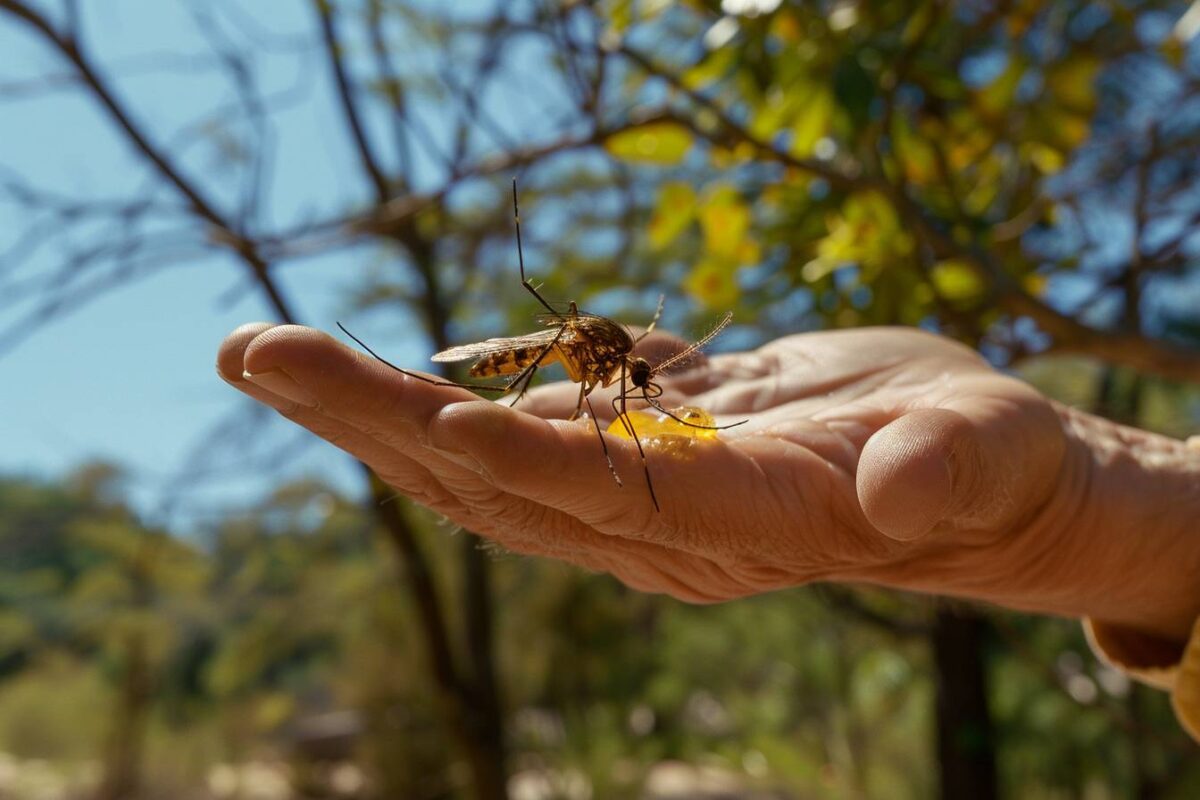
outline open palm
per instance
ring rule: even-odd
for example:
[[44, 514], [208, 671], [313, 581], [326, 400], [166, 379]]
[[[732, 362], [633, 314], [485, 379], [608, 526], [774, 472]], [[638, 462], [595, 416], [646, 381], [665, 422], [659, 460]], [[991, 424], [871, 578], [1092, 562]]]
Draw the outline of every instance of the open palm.
[[[608, 435], [608, 448], [624, 486], [615, 484], [592, 427], [564, 420], [576, 406], [577, 385], [563, 383], [538, 387], [516, 411], [458, 389], [415, 381], [311, 328], [259, 324], [240, 327], [223, 344], [217, 368], [227, 381], [367, 463], [396, 490], [514, 551], [550, 556], [613, 574], [631, 586], [696, 601], [714, 601], [820, 579], [858, 580], [983, 597], [995, 594], [986, 582], [1007, 579], [973, 567], [1010, 549], [1055, 491], [1063, 449], [1061, 426], [1049, 404], [1029, 386], [995, 372], [971, 350], [939, 337], [908, 329], [872, 329], [787, 336], [752, 352], [720, 355], [681, 375], [663, 377], [665, 405], [698, 405], [715, 414], [721, 424], [747, 420], [712, 440], [666, 451], [649, 445], [645, 452], [662, 511], [656, 511], [645, 487], [641, 460], [633, 442]], [[647, 348], [672, 347], [671, 339], [650, 337]]]

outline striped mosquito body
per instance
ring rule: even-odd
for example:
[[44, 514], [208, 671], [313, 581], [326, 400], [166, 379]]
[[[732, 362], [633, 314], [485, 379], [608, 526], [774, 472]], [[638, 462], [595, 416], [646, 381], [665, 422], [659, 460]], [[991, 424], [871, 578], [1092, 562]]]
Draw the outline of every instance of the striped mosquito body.
[[643, 447], [626, 412], [628, 399], [639, 399], [687, 426], [717, 430], [734, 426], [705, 426], [686, 421], [666, 410], [658, 401], [664, 390], [654, 379], [667, 370], [687, 363], [731, 321], [728, 313], [708, 335], [671, 357], [653, 366], [645, 359], [633, 355], [637, 343], [653, 330], [663, 310], [663, 297], [659, 299], [658, 309], [645, 331], [635, 337], [626, 327], [607, 318], [579, 310], [575, 301], [570, 302], [566, 311], [557, 311], [525, 276], [515, 181], [513, 182], [513, 202], [522, 287], [529, 291], [548, 312], [535, 316], [543, 329], [517, 337], [503, 337], [452, 347], [435, 354], [431, 360], [440, 363], [474, 361], [468, 373], [476, 378], [503, 377], [508, 379], [500, 385], [472, 384], [434, 379], [400, 368], [380, 356], [338, 322], [340, 329], [379, 361], [405, 375], [434, 385], [460, 387], [503, 395], [516, 391], [515, 405], [522, 398], [539, 368], [560, 362], [570, 380], [581, 387], [572, 420], [578, 418], [587, 406], [611, 474], [618, 485], [622, 485], [589, 397], [595, 389], [618, 384], [618, 392], [612, 400], [613, 410], [637, 446], [651, 500], [656, 510], [660, 510]]
[[561, 362], [571, 381], [591, 387], [609, 385], [619, 376], [620, 368], [632, 351], [636, 340], [623, 326], [604, 317], [578, 311], [573, 304], [570, 311], [560, 315], [539, 315], [538, 320], [548, 327], [544, 330], [516, 337], [497, 338], [450, 348], [434, 355], [431, 360], [438, 362], [452, 362], [476, 359], [468, 373], [473, 377], [491, 377], [518, 374], [527, 369]]

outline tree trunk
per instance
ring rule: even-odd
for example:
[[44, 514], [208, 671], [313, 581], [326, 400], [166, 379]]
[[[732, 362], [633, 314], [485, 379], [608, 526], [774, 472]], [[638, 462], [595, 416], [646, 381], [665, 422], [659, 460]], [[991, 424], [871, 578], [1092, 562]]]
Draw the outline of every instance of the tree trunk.
[[[502, 724], [491, 657], [491, 630], [489, 625], [483, 639], [471, 641], [469, 661], [486, 649], [487, 661], [464, 670], [456, 661], [432, 573], [412, 530], [388, 487], [374, 474], [366, 470], [371, 487], [372, 509], [389, 537], [403, 571], [402, 583], [410, 595], [430, 666], [431, 679], [448, 732], [466, 761], [471, 777], [473, 790], [470, 796], [478, 800], [507, 800], [507, 778]], [[466, 574], [465, 579], [487, 606], [483, 612], [490, 612], [490, 594], [485, 563], [480, 563], [484, 576]], [[490, 681], [491, 691], [480, 688], [481, 676]], [[471, 537], [472, 548], [477, 544]]]
[[987, 622], [975, 612], [947, 607], [937, 611], [932, 639], [937, 678], [937, 745], [939, 768], [940, 796], [946, 800], [994, 800], [999, 796], [995, 752], [995, 737], [988, 705], [987, 674], [982, 652]]
[[125, 662], [105, 754], [102, 779], [94, 794], [94, 800], [131, 800], [139, 796], [141, 780], [141, 765], [147, 715], [152, 693], [149, 664], [143, 636], [135, 633], [130, 635], [125, 645]]

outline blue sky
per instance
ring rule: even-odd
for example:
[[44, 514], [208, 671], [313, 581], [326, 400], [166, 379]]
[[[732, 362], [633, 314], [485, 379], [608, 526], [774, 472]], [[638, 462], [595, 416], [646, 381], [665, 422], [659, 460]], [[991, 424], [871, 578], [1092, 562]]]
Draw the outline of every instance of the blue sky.
[[[164, 489], [187, 464], [188, 454], [204, 448], [214, 424], [248, 403], [214, 376], [214, 355], [223, 336], [241, 322], [272, 318], [258, 294], [245, 288], [238, 265], [227, 257], [210, 255], [158, 269], [149, 278], [101, 293], [79, 310], [32, 330], [27, 339], [0, 356], [0, 473], [55, 477], [88, 459], [112, 460], [129, 468], [131, 491], [139, 507], [151, 516], [160, 515]], [[80, 92], [66, 89], [38, 95], [18, 91], [27, 78], [65, 71], [58, 57], [8, 20], [1, 20], [0, 33], [0, 165], [28, 183], [80, 198], [127, 195], [148, 178], [94, 104]], [[120, 64], [119, 93], [159, 141], [167, 140], [230, 93], [211, 73], [196, 74], [182, 67], [207, 52], [182, 3], [127, 2], [84, 3], [84, 24], [95, 62]], [[294, 92], [299, 99], [277, 118], [278, 156], [273, 172], [270, 206], [278, 222], [348, 206], [361, 186], [338, 118], [324, 112], [329, 85], [323, 70], [304, 58], [264, 58], [267, 91]], [[349, 279], [371, 254], [344, 252], [318, 260], [290, 263], [280, 269], [283, 285], [307, 322], [329, 330], [345, 312]], [[350, 487], [357, 485], [348, 459], [330, 457], [330, 448], [317, 444], [249, 480], [245, 474], [198, 488], [192, 503], [201, 511], [246, 501], [285, 476], [321, 472]], [[281, 37], [313, 30], [307, 4], [272, 3], [269, 18], [257, 20], [264, 30]], [[0, 253], [32, 222], [0, 200]], [[45, 274], [62, 256], [52, 244], [22, 266], [22, 275]], [[211, 156], [198, 144], [188, 150], [187, 168], [194, 173], [212, 168]], [[22, 318], [12, 309], [0, 309], [0, 331]], [[146, 71], [147, 57], [180, 66], [159, 72]], [[420, 359], [419, 341], [408, 350], [388, 350], [400, 359]], [[0, 261], [0, 270], [7, 274], [18, 265]]]
[[[129, 469], [131, 495], [145, 514], [185, 525], [252, 499], [285, 478], [318, 473], [354, 491], [359, 481], [350, 461], [317, 441], [266, 464], [252, 459], [261, 443], [293, 432], [279, 422], [249, 438], [213, 439], [214, 425], [253, 405], [214, 377], [213, 360], [222, 336], [243, 322], [273, 317], [258, 293], [247, 286], [240, 265], [226, 255], [207, 253], [163, 266], [144, 279], [97, 295], [80, 309], [33, 329], [15, 349], [0, 350], [0, 473], [54, 477], [92, 458], [115, 462]], [[227, 83], [205, 65], [213, 53], [191, 14], [207, 12], [214, 36], [242, 46], [255, 41], [255, 65], [264, 95], [280, 97], [284, 107], [272, 116], [275, 157], [270, 170], [267, 229], [342, 212], [364, 201], [365, 185], [340, 116], [334, 109], [327, 67], [301, 48], [315, 33], [310, 3], [148, 2], [141, 0], [84, 0], [83, 23], [93, 62], [114, 66], [118, 93], [157, 142], [170, 142], [174, 152], [184, 140], [184, 171], [202, 178], [220, 206], [233, 208], [240, 183], [204, 137], [185, 133], [211, 109], [234, 98]], [[14, 178], [71, 198], [135, 197], [151, 178], [89, 96], [65, 86], [48, 92], [27, 92], [29, 79], [67, 72], [61, 59], [22, 27], [0, 15], [0, 185]], [[333, 332], [337, 319], [352, 319], [357, 330], [398, 362], [421, 363], [426, 344], [402, 334], [415, 326], [391, 311], [356, 320], [349, 313], [348, 292], [363, 269], [379, 264], [379, 253], [361, 248], [283, 264], [276, 274], [304, 322]], [[559, 101], [533, 46], [517, 46], [508, 54], [510, 80], [484, 100], [493, 116], [517, 138], [527, 142], [553, 135]], [[15, 269], [24, 277], [49, 274], [67, 248], [87, 246], [88, 236], [57, 235], [31, 258], [17, 263], [1, 255], [35, 221], [0, 193], [0, 293]], [[223, 478], [191, 487], [187, 512], [164, 509], [164, 500], [197, 454], [218, 452], [231, 460]], [[29, 305], [7, 306], [0, 294], [0, 336], [23, 318]], [[426, 55], [407, 45], [397, 49], [401, 70]], [[1060, 280], [1053, 291], [1059, 301], [1089, 290]], [[436, 140], [441, 121], [435, 107], [421, 109]], [[571, 209], [547, 209], [540, 221], [551, 227], [556, 213], [569, 219]], [[428, 164], [417, 172], [432, 185], [435, 170]], [[387, 134], [373, 119], [376, 141], [386, 144]], [[455, 14], [470, 13], [475, 2], [453, 5]], [[175, 202], [175, 194], [163, 189], [157, 197]], [[59, 3], [43, 0], [39, 6], [55, 11]], [[537, 264], [536, 245], [525, 253]]]

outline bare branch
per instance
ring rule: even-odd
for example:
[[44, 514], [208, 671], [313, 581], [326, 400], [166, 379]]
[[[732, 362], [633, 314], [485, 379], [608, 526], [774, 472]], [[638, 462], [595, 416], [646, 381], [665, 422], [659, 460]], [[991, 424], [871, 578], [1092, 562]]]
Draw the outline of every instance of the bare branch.
[[293, 319], [290, 309], [276, 285], [269, 280], [267, 263], [258, 256], [254, 244], [237, 233], [210, 202], [184, 176], [171, 160], [150, 141], [115, 95], [107, 82], [92, 65], [77, 39], [59, 34], [45, 18], [19, 0], [0, 0], [0, 11], [6, 11], [32, 27], [49, 44], [73, 65], [95, 98], [107, 112], [137, 151], [154, 166], [156, 172], [186, 198], [195, 213], [223, 234], [223, 239], [233, 245], [243, 261], [256, 275], [263, 290], [279, 315], [287, 322]]
[[334, 76], [338, 95], [348, 127], [356, 146], [361, 166], [374, 187], [378, 202], [386, 202], [391, 195], [387, 180], [371, 148], [361, 121], [353, 91], [347, 76], [343, 50], [337, 36], [332, 0], [312, 0], [319, 18], [325, 55], [329, 66]]

